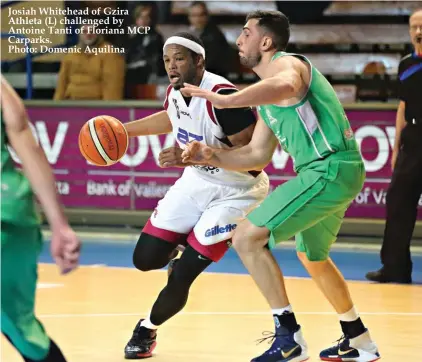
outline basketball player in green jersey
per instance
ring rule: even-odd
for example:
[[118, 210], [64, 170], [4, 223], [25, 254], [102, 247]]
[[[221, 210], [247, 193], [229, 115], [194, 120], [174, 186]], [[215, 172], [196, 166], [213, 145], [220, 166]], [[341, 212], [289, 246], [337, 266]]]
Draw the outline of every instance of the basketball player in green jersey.
[[215, 150], [197, 142], [191, 143], [183, 153], [184, 161], [193, 161], [233, 170], [263, 169], [271, 160], [278, 142], [292, 157], [297, 177], [280, 186], [257, 208], [249, 214], [248, 219], [237, 227], [233, 242], [234, 247], [273, 310], [276, 330], [271, 348], [253, 361], [260, 362], [305, 361], [308, 357], [307, 347], [287, 296], [282, 273], [270, 251], [277, 243], [295, 236], [298, 257], [323, 293], [339, 315], [340, 324], [344, 335], [336, 346], [323, 350], [320, 354], [320, 359], [328, 361], [350, 361], [361, 362], [374, 361], [380, 358], [376, 344], [372, 340], [352, 301], [344, 278], [329, 257], [330, 247], [336, 238], [347, 208], [362, 188], [365, 176], [364, 164], [343, 108], [329, 82], [303, 55], [284, 53], [290, 34], [288, 19], [280, 12], [257, 11], [248, 15], [246, 24], [237, 42], [242, 63], [253, 69], [262, 81], [231, 95], [220, 95], [186, 84], [182, 90], [185, 94], [205, 98], [219, 108], [257, 106], [260, 117], [250, 143], [246, 146], [233, 150]]
[[[1, 157], [1, 331], [17, 350], [25, 361], [62, 362], [66, 361], [58, 346], [48, 337], [42, 325], [34, 315], [34, 310], [37, 275], [37, 260], [42, 247], [42, 239], [40, 227], [40, 221], [35, 208], [32, 185], [44, 209], [52, 231], [51, 252], [62, 273], [66, 273], [76, 268], [79, 257], [80, 242], [68, 224], [57, 196], [54, 176], [42, 149], [36, 142], [29, 126], [25, 109], [21, 100], [2, 75], [1, 78], [1, 133], [0, 137]], [[16, 169], [8, 149], [8, 143], [12, 147], [21, 161], [27, 178]]]

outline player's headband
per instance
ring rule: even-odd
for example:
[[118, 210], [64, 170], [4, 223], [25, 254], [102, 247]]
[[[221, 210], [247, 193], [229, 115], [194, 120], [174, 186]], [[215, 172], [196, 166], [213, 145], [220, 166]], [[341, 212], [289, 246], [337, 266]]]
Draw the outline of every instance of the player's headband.
[[181, 37], [177, 36], [173, 36], [169, 38], [168, 38], [165, 43], [163, 49], [163, 51], [165, 47], [170, 44], [175, 44], [183, 46], [189, 49], [198, 54], [202, 55], [205, 60], [205, 49], [199, 44], [191, 40]]

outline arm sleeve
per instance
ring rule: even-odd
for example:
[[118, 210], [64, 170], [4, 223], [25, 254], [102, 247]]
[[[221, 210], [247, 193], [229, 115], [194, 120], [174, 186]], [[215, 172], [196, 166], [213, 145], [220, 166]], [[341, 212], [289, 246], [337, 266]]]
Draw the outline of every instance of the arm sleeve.
[[[214, 112], [218, 122], [227, 136], [230, 136], [240, 132], [245, 129], [251, 125], [256, 123], [256, 118], [254, 113], [250, 107], [243, 107], [245, 108], [240, 108], [218, 109], [214, 108]], [[238, 91], [236, 89], [223, 89], [217, 93], [221, 94], [230, 94]]]

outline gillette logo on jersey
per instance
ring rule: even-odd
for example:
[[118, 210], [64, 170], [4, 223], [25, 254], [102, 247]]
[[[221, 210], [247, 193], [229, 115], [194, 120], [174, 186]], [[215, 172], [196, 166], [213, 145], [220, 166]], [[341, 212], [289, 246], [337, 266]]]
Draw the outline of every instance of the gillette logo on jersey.
[[236, 229], [237, 225], [238, 224], [229, 224], [222, 227], [218, 226], [218, 225], [212, 228], [206, 230], [205, 235], [205, 237], [209, 237], [225, 233], [230, 232]]

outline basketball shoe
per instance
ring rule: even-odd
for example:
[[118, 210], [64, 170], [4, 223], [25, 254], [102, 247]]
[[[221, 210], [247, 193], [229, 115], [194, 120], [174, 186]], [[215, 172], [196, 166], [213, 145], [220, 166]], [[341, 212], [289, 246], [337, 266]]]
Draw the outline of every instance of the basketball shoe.
[[142, 318], [137, 324], [134, 330], [131, 338], [125, 347], [124, 354], [125, 352], [125, 359], [142, 359], [152, 357], [152, 353], [156, 346], [156, 338], [157, 334], [156, 330], [149, 329], [145, 327], [141, 326]]
[[377, 361], [380, 357], [377, 346], [371, 339], [367, 330], [366, 332], [352, 339], [346, 336], [342, 336], [338, 341], [337, 345], [324, 350], [320, 354], [320, 359], [324, 361], [334, 361], [339, 362], [343, 361], [364, 362], [370, 362]]
[[298, 331], [291, 333], [284, 328], [277, 328], [276, 333], [268, 332], [263, 332], [263, 335], [267, 336], [257, 341], [260, 343], [268, 339], [270, 344], [272, 342], [271, 347], [262, 355], [251, 360], [251, 362], [300, 362], [308, 360], [307, 345], [302, 334], [301, 328], [299, 325]]
[[[157, 336], [156, 330], [149, 329], [145, 327], [141, 326], [142, 318], [137, 324], [133, 332], [133, 334], [130, 340], [127, 344], [125, 348], [125, 359], [140, 359], [152, 357], [152, 353], [156, 346], [156, 334]], [[168, 276], [170, 276], [174, 266], [180, 259], [172, 259], [178, 256], [179, 250], [175, 249], [171, 255], [171, 259], [168, 266]]]

